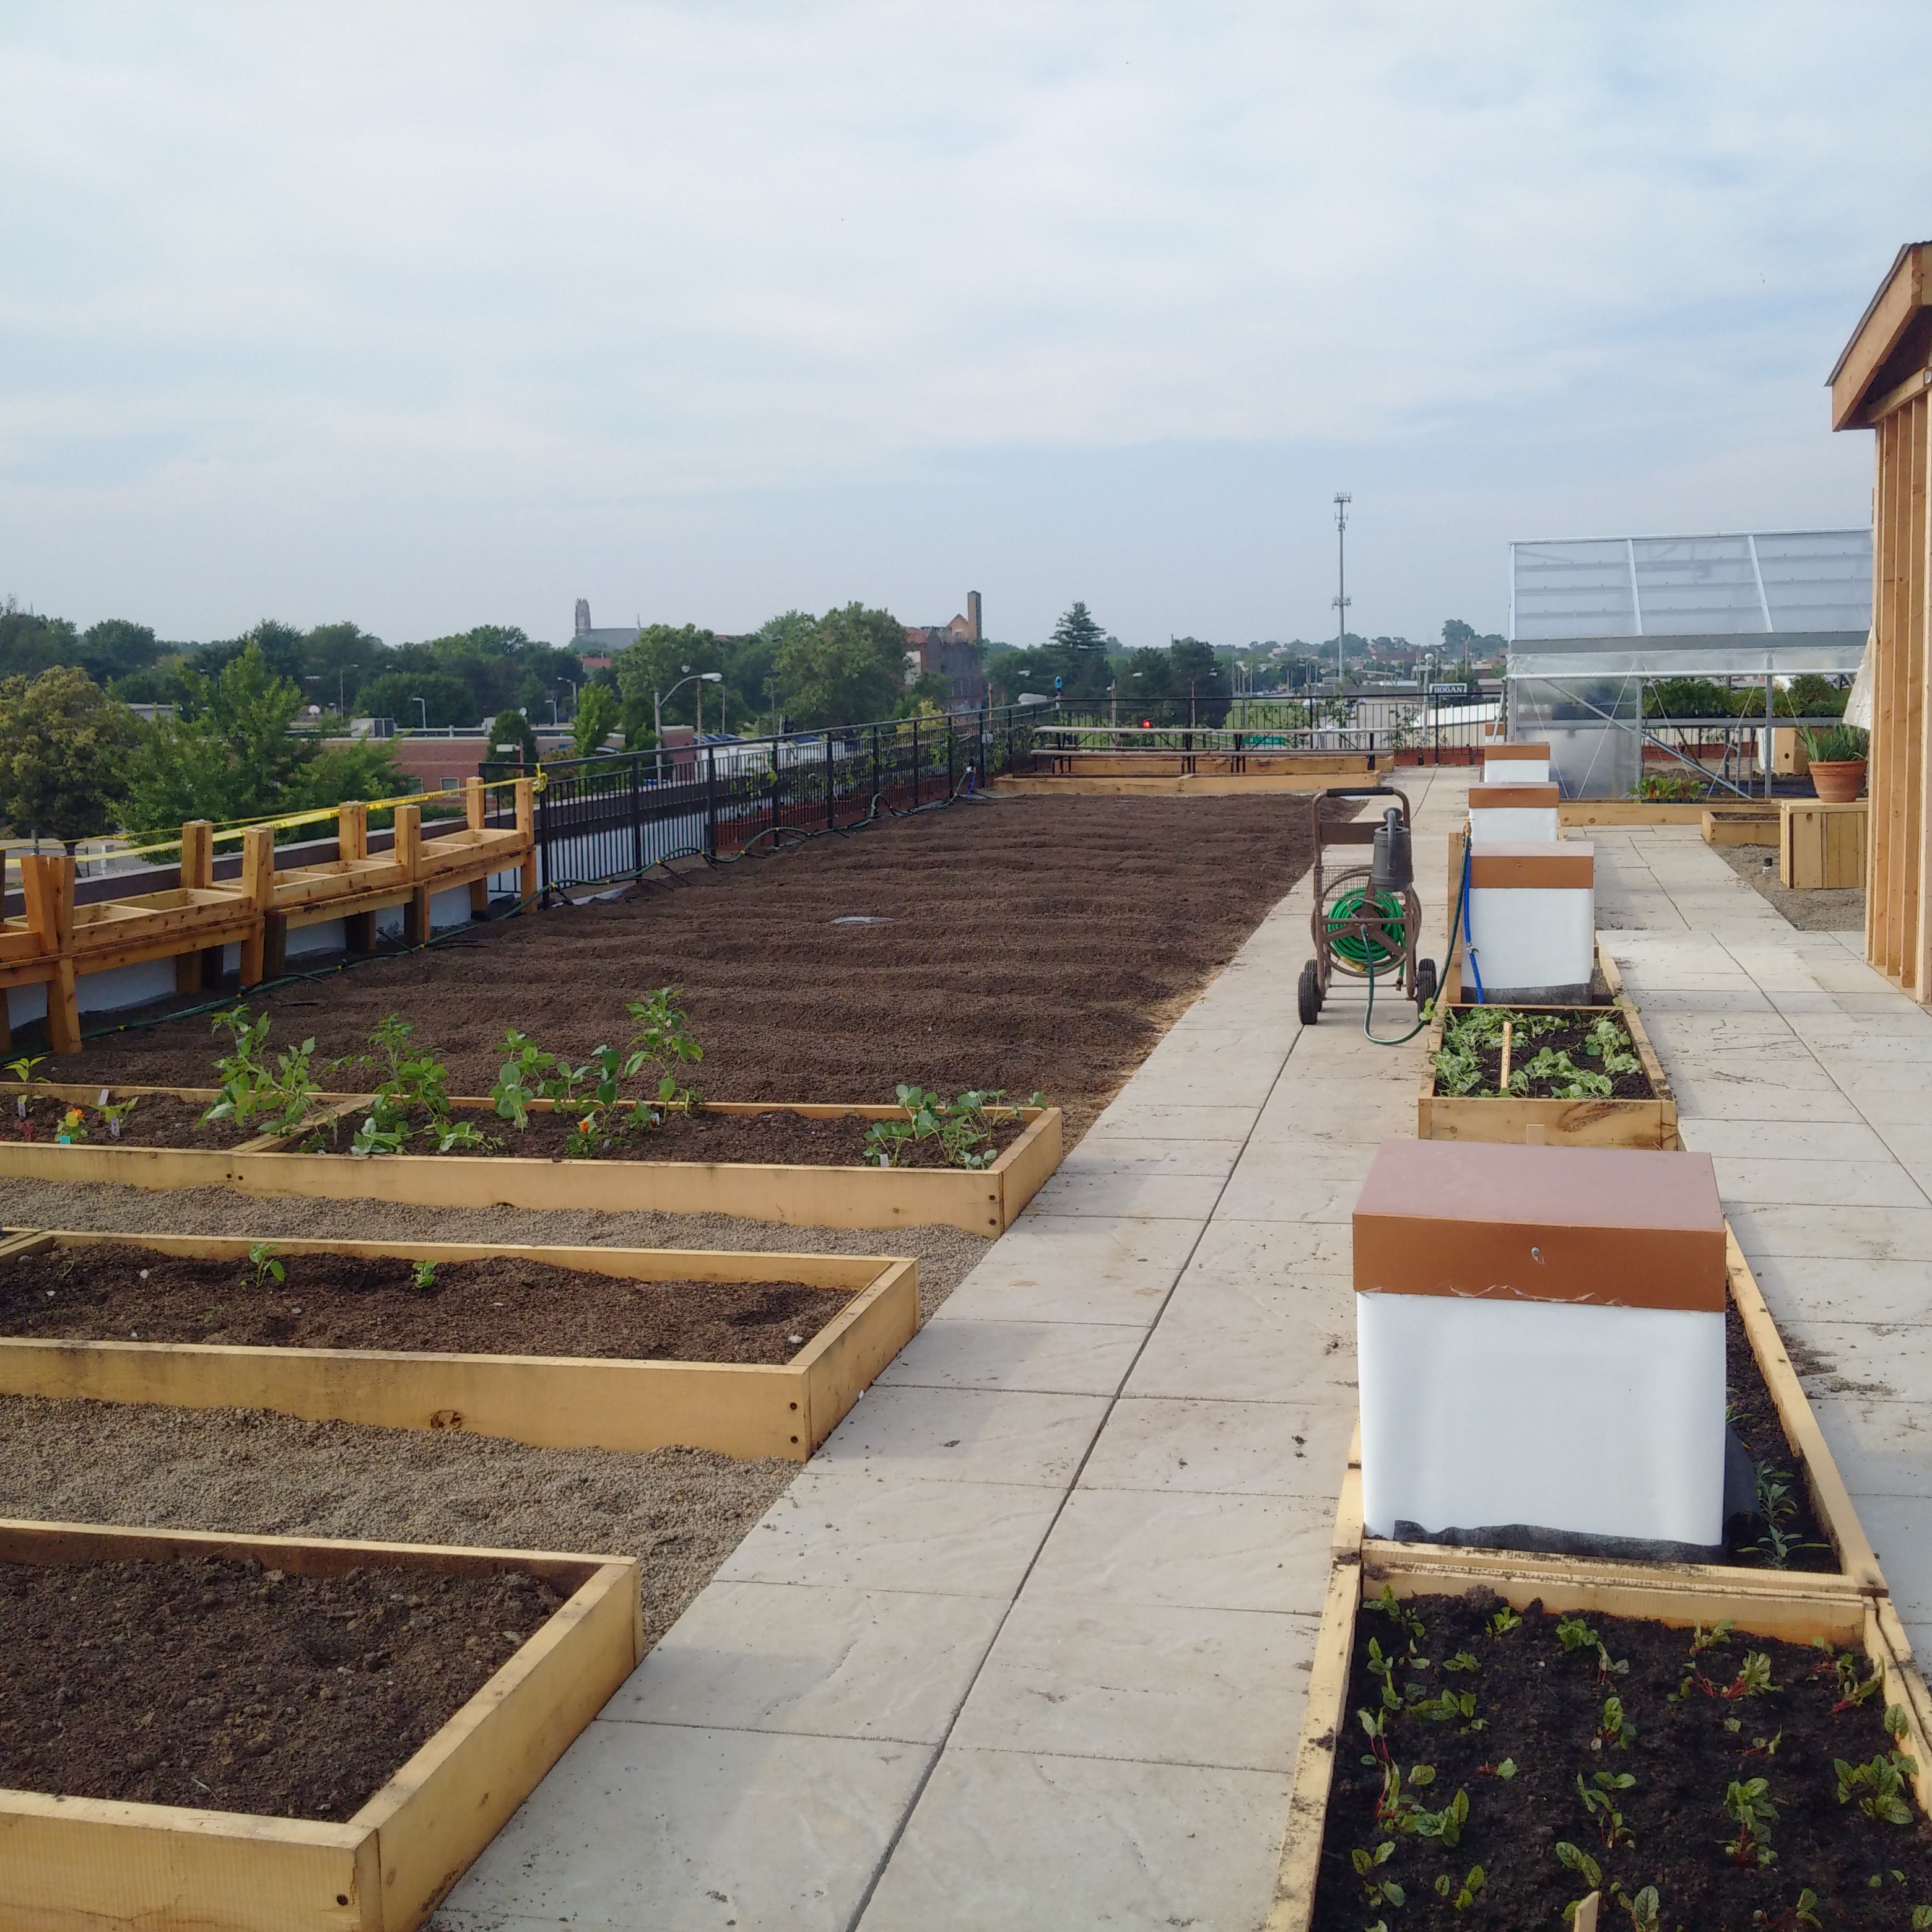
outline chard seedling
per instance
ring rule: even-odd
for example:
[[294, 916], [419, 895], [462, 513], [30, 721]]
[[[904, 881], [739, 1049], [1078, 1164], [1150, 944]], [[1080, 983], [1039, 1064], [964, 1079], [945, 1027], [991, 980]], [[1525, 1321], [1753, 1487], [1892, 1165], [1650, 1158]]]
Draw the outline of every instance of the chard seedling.
[[1920, 1905], [1913, 1907], [1911, 1921], [1913, 1932], [1927, 1932], [1927, 1928], [1932, 1928], [1932, 1905]]
[[1822, 1932], [1822, 1923], [1816, 1912], [1818, 1902], [1816, 1894], [1808, 1888], [1802, 1889], [1795, 1904], [1768, 1914], [1761, 1911], [1754, 1914], [1754, 1922], [1766, 1928], [1768, 1932]]
[[1481, 1865], [1472, 1866], [1459, 1887], [1450, 1874], [1440, 1874], [1435, 1882], [1435, 1889], [1439, 1897], [1448, 1898], [1454, 1892], [1452, 1909], [1460, 1913], [1473, 1906], [1485, 1886], [1486, 1876]]
[[1856, 1798], [1861, 1811], [1876, 1821], [1906, 1826], [1912, 1822], [1912, 1813], [1904, 1797], [1905, 1780], [1912, 1760], [1895, 1754], [1893, 1756], [1875, 1756], [1867, 1763], [1854, 1766], [1843, 1760], [1834, 1760], [1838, 1802], [1842, 1804]]
[[1465, 1735], [1486, 1728], [1486, 1720], [1474, 1715], [1478, 1701], [1473, 1693], [1459, 1694], [1446, 1689], [1435, 1697], [1416, 1700], [1408, 1707], [1415, 1715], [1434, 1721], [1448, 1721], [1460, 1718]]
[[1480, 1668], [1480, 1664], [1472, 1652], [1460, 1650], [1444, 1662], [1443, 1667], [1446, 1672], [1477, 1672]]
[[1396, 1851], [1394, 1840], [1384, 1840], [1371, 1852], [1358, 1847], [1351, 1851], [1351, 1862], [1370, 1905], [1390, 1904], [1399, 1908], [1406, 1904], [1404, 1888], [1394, 1879], [1376, 1876]]
[[1637, 1734], [1629, 1724], [1621, 1700], [1613, 1695], [1606, 1698], [1592, 1748], [1596, 1749], [1613, 1748], [1626, 1750]]
[[1366, 1666], [1369, 1674], [1379, 1682], [1381, 1700], [1384, 1710], [1400, 1711], [1403, 1707], [1403, 1700], [1394, 1682], [1394, 1660], [1384, 1655], [1378, 1639], [1370, 1638]]
[[276, 1256], [274, 1244], [264, 1242], [254, 1244], [249, 1250], [248, 1259], [251, 1272], [248, 1286], [257, 1292], [266, 1290], [270, 1280], [279, 1285], [286, 1280], [284, 1265]]
[[1738, 1828], [1735, 1838], [1723, 1843], [1733, 1863], [1740, 1866], [1766, 1866], [1774, 1862], [1777, 1854], [1768, 1842], [1770, 1825], [1778, 1818], [1778, 1812], [1769, 1795], [1767, 1780], [1760, 1776], [1747, 1780], [1732, 1780], [1729, 1784], [1724, 1803], [1724, 1814]]
[[1512, 1757], [1507, 1757], [1496, 1765], [1484, 1764], [1478, 1767], [1479, 1774], [1493, 1775], [1505, 1782], [1513, 1780], [1517, 1774], [1518, 1768]]
[[1781, 1741], [1781, 1729], [1768, 1738], [1762, 1736], [1754, 1738], [1752, 1744], [1743, 1753], [1744, 1756], [1762, 1755], [1768, 1759], [1775, 1756]]
[[1626, 1893], [1620, 1885], [1613, 1886], [1613, 1896], [1631, 1918], [1632, 1932], [1660, 1932], [1660, 1901], [1657, 1887], [1648, 1886], [1640, 1888], [1634, 1895]]
[[1524, 1619], [1505, 1604], [1491, 1615], [1488, 1624], [1488, 1632], [1492, 1636], [1504, 1634], [1520, 1627]]
[[1597, 1772], [1587, 1784], [1580, 1773], [1575, 1780], [1586, 1812], [1598, 1826], [1606, 1849], [1615, 1849], [1619, 1845], [1634, 1845], [1635, 1840], [1616, 1802], [1616, 1795], [1633, 1786], [1636, 1780], [1633, 1774], [1626, 1772]]
[[1426, 1624], [1396, 1598], [1391, 1586], [1385, 1582], [1378, 1598], [1364, 1600], [1364, 1609], [1384, 1616], [1408, 1636], [1412, 1652], [1414, 1642], [1426, 1636]]
[[1415, 1807], [1411, 1812], [1411, 1828], [1419, 1836], [1440, 1840], [1446, 1848], [1454, 1849], [1459, 1843], [1461, 1832], [1468, 1817], [1470, 1805], [1466, 1790], [1459, 1789], [1452, 1799], [1438, 1811], [1432, 1812]]
[[[1604, 1881], [1600, 1866], [1594, 1858], [1571, 1842], [1558, 1840], [1555, 1846], [1556, 1856], [1565, 1868], [1576, 1873], [1588, 1892], [1600, 1892]], [[1580, 1899], [1565, 1904], [1562, 1915], [1565, 1924], [1573, 1922], [1577, 1910], [1583, 1901]]]
[[[1883, 1674], [1882, 1666], [1874, 1664], [1868, 1675], [1861, 1676], [1858, 1660], [1852, 1652], [1832, 1654], [1828, 1645], [1824, 1645], [1830, 1660], [1829, 1665], [1840, 1694], [1830, 1712], [1834, 1717], [1862, 1706], [1882, 1688]], [[1828, 1666], [1822, 1664], [1815, 1668], [1820, 1675]]]

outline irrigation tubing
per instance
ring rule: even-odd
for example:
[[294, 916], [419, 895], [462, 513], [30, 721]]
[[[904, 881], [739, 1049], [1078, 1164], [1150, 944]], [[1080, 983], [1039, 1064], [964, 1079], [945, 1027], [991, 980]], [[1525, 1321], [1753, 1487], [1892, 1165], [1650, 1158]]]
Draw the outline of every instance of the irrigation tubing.
[[[1466, 947], [1476, 980], [1478, 1004], [1483, 1004], [1480, 973], [1476, 968], [1474, 946], [1466, 944], [1468, 932], [1467, 910], [1470, 887], [1471, 853], [1466, 844], [1460, 891], [1456, 901], [1444, 959], [1445, 973], [1448, 962], [1454, 959], [1459, 930], [1466, 939]], [[1372, 1025], [1375, 988], [1373, 947], [1367, 948], [1368, 998], [1363, 1029], [1365, 1036], [1376, 1044], [1390, 1047], [1405, 1044], [1423, 1030], [1432, 1017], [1433, 1000], [1426, 1006], [1414, 1027], [1401, 1036], [1385, 1039], [1372, 1034]]]

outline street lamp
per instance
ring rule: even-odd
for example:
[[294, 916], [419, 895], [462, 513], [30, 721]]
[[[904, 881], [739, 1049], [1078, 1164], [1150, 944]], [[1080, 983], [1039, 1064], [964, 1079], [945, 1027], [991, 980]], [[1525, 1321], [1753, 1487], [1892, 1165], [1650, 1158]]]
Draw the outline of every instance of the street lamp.
[[695, 673], [683, 677], [667, 690], [660, 692], [653, 689], [654, 731], [661, 741], [662, 734], [662, 710], [664, 700], [674, 696], [676, 691], [687, 682], [697, 682], [700, 687], [697, 698], [697, 731], [699, 737], [702, 735], [701, 701], [701, 687], [703, 682], [722, 682], [722, 673]]

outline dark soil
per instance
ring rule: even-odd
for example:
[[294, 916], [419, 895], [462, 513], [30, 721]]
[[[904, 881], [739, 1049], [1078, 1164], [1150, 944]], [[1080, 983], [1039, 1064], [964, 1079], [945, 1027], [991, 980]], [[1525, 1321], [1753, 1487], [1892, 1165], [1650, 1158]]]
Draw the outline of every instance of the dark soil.
[[286, 1279], [255, 1285], [251, 1264], [184, 1258], [130, 1245], [104, 1244], [39, 1250], [0, 1262], [0, 1333], [20, 1336], [319, 1348], [371, 1348], [776, 1364], [785, 1362], [853, 1299], [851, 1293], [782, 1281], [751, 1283], [632, 1281], [506, 1257], [439, 1264], [428, 1292], [416, 1288], [410, 1262], [314, 1254], [278, 1255]]
[[0, 1100], [0, 1145], [15, 1141], [56, 1144], [66, 1114], [78, 1106], [86, 1144], [224, 1150], [260, 1137], [269, 1127], [259, 1121], [242, 1130], [230, 1119], [203, 1124], [201, 1118], [212, 1102], [186, 1102], [164, 1095], [145, 1094], [133, 1097], [132, 1110], [120, 1117], [118, 1136], [114, 1136], [99, 1106], [91, 1102], [74, 1102], [51, 1097], [37, 1097], [28, 1102], [23, 1117], [17, 1100]]
[[[1841, 1694], [1831, 1657], [1820, 1650], [1733, 1634], [1697, 1660], [1714, 1689], [1736, 1684], [1748, 1652], [1768, 1657], [1772, 1690], [1728, 1700], [1693, 1683], [1687, 1696], [1674, 1700], [1690, 1671], [1691, 1631], [1592, 1614], [1586, 1618], [1614, 1666], [1604, 1679], [1594, 1640], [1563, 1649], [1556, 1619], [1533, 1604], [1516, 1628], [1493, 1632], [1494, 1599], [1432, 1597], [1400, 1606], [1426, 1627], [1420, 1634], [1366, 1601], [1358, 1622], [1346, 1734], [1339, 1742], [1314, 1922], [1319, 1932], [1358, 1932], [1375, 1922], [1512, 1931], [1560, 1926], [1562, 1909], [1593, 1888], [1558, 1856], [1558, 1844], [1574, 1845], [1602, 1866], [1605, 1926], [1629, 1924], [1609, 1892], [1657, 1888], [1660, 1932], [1749, 1932], [1796, 1926], [1793, 1909], [1804, 1888], [1816, 1894], [1814, 1923], [1834, 1932], [1910, 1927], [1914, 1906], [1932, 1904], [1932, 1840], [1916, 1810], [1908, 1825], [1878, 1821], [1837, 1800], [1834, 1759], [1862, 1764], [1888, 1753], [1882, 1694], [1834, 1714]], [[1414, 1802], [1438, 1812], [1466, 1792], [1468, 1810], [1457, 1842], [1390, 1826], [1377, 1812], [1384, 1779], [1356, 1712], [1383, 1708], [1382, 1684], [1370, 1670], [1372, 1641], [1389, 1658], [1402, 1708], [1387, 1719], [1386, 1748], [1403, 1774], [1406, 1798], [1419, 1766], [1433, 1767], [1434, 1780], [1413, 1789]], [[1738, 1865], [1724, 1849], [1737, 1830], [1724, 1812], [1728, 1786], [1761, 1776], [1778, 1814], [1765, 1833], [1775, 1862]], [[1600, 1773], [1635, 1780], [1613, 1798], [1633, 1841], [1609, 1849], [1578, 1792]], [[1370, 1879], [1393, 1878], [1406, 1895], [1403, 1907], [1369, 1900], [1350, 1854], [1388, 1842], [1395, 1850]], [[1408, 1706], [1447, 1691], [1474, 1695], [1478, 1730], [1460, 1714], [1435, 1720]], [[1598, 1739], [1606, 1696], [1617, 1697], [1634, 1738], [1624, 1749]], [[1458, 1912], [1455, 1898], [1474, 1866], [1486, 1880], [1474, 1902]], [[1466, 1654], [1477, 1667], [1450, 1672], [1449, 1661]]]
[[[1614, 1008], [1576, 1009], [1523, 1009], [1520, 1017], [1540, 1028], [1526, 1039], [1524, 1024], [1513, 1028], [1511, 1063], [1513, 1073], [1528, 1064], [1541, 1049], [1549, 1048], [1567, 1053], [1574, 1066], [1596, 1074], [1604, 1072], [1601, 1060], [1586, 1052], [1585, 1043], [1593, 1027], [1607, 1014], [1615, 1016], [1626, 1050], [1634, 1052], [1625, 1024]], [[1648, 1100], [1656, 1097], [1652, 1084], [1640, 1064], [1636, 1070], [1612, 1075], [1614, 1099]], [[1501, 1087], [1500, 1045], [1477, 1052], [1484, 1070], [1482, 1087], [1489, 1095], [1496, 1096]], [[1532, 1080], [1526, 1092], [1514, 1096], [1522, 1098], [1555, 1098], [1558, 1079]], [[1449, 1010], [1458, 1019], [1474, 1009], [1459, 1006]]]
[[378, 1568], [325, 1579], [270, 1570], [253, 1562], [196, 1559], [74, 1565], [0, 1563], [0, 1788], [321, 1821], [348, 1819], [475, 1693], [564, 1600], [548, 1582], [520, 1574], [473, 1578]]
[[[452, 1155], [802, 1165], [875, 1165], [867, 1159], [868, 1119], [857, 1114], [822, 1120], [777, 1112], [750, 1116], [668, 1114], [656, 1128], [638, 1130], [622, 1114], [602, 1134], [580, 1141], [576, 1113], [532, 1111], [523, 1131], [491, 1111], [459, 1109], [452, 1118], [476, 1125], [490, 1144], [451, 1149]], [[938, 1138], [897, 1143], [895, 1165], [907, 1168], [939, 1168], [950, 1165]], [[1025, 1123], [1012, 1118], [1000, 1122], [974, 1152], [1004, 1152], [1024, 1130]], [[346, 1117], [336, 1132], [334, 1147], [346, 1150], [354, 1136], [360, 1115]], [[418, 1138], [400, 1150], [419, 1154], [434, 1152], [434, 1144]]]
[[1785, 1438], [1769, 1388], [1760, 1370], [1736, 1308], [1726, 1304], [1727, 1420], [1756, 1466], [1786, 1491], [1774, 1522], [1760, 1520], [1727, 1546], [1727, 1559], [1740, 1564], [1805, 1571], [1836, 1571], [1838, 1561], [1816, 1516], [1796, 1459]]
[[[674, 985], [706, 1058], [685, 1075], [709, 1099], [890, 1102], [900, 1081], [950, 1094], [997, 1087], [1018, 1098], [1039, 1090], [1066, 1109], [1075, 1138], [1171, 1022], [1308, 868], [1309, 802], [1280, 794], [1260, 798], [1016, 798], [962, 805], [638, 886], [621, 897], [480, 926], [431, 950], [283, 987], [250, 1003], [274, 1016], [273, 1047], [314, 1035], [320, 1060], [364, 1051], [371, 1029], [392, 1011], [416, 1022], [417, 1042], [448, 1060], [451, 1093], [485, 1094], [496, 1079], [502, 1034], [512, 1028], [580, 1064], [597, 1046], [628, 1038], [626, 1002]], [[213, 1050], [204, 1014], [90, 1042], [82, 1056], [50, 1062], [48, 1076], [176, 1086], [210, 1084]], [[835, 924], [861, 914], [884, 924]]]

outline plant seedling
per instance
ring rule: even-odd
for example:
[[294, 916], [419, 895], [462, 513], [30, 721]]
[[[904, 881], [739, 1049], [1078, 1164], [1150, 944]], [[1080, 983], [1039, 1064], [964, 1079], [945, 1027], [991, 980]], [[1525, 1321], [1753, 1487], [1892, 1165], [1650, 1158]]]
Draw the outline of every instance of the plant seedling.
[[1766, 1527], [1752, 1548], [1761, 1556], [1767, 1568], [1781, 1570], [1789, 1568], [1792, 1556], [1798, 1551], [1828, 1547], [1818, 1541], [1801, 1540], [1790, 1528], [1799, 1511], [1791, 1473], [1754, 1462], [1754, 1468], [1758, 1511]]
[[1414, 1641], [1426, 1636], [1426, 1626], [1422, 1619], [1405, 1606], [1396, 1596], [1391, 1585], [1385, 1583], [1378, 1598], [1364, 1600], [1364, 1609], [1384, 1616], [1410, 1637], [1412, 1653]]
[[1601, 1715], [1592, 1744], [1592, 1749], [1613, 1748], [1626, 1750], [1636, 1734], [1628, 1722], [1621, 1700], [1613, 1695], [1605, 1698]]
[[99, 1109], [111, 1140], [119, 1141], [122, 1137], [124, 1120], [138, 1106], [140, 1096], [136, 1096], [117, 1103], [103, 1102]]
[[67, 1108], [61, 1118], [56, 1134], [57, 1144], [64, 1145], [85, 1142], [88, 1138], [83, 1111], [78, 1106]]
[[1393, 1879], [1375, 1876], [1394, 1852], [1396, 1847], [1393, 1840], [1384, 1840], [1371, 1852], [1358, 1847], [1351, 1852], [1351, 1862], [1369, 1904], [1374, 1906], [1385, 1904], [1400, 1908], [1406, 1903], [1406, 1894], [1402, 1887]]
[[1770, 1913], [1759, 1912], [1754, 1915], [1754, 1922], [1767, 1928], [1767, 1932], [1822, 1932], [1822, 1923], [1816, 1912], [1818, 1901], [1815, 1893], [1808, 1888], [1802, 1889], [1795, 1904]]
[[1443, 1667], [1446, 1672], [1474, 1672], [1480, 1670], [1480, 1664], [1473, 1653], [1466, 1650], [1459, 1652], [1444, 1662]]
[[1821, 1647], [1826, 1650], [1828, 1662], [1815, 1667], [1820, 1675], [1828, 1667], [1834, 1677], [1840, 1695], [1832, 1708], [1831, 1715], [1836, 1716], [1862, 1706], [1883, 1687], [1882, 1667], [1874, 1663], [1868, 1675], [1861, 1676], [1858, 1658], [1852, 1652], [1834, 1653], [1821, 1640]]
[[[1595, 1859], [1574, 1844], [1558, 1840], [1554, 1851], [1562, 1864], [1577, 1874], [1588, 1892], [1600, 1892], [1603, 1882], [1602, 1870]], [[1563, 1909], [1562, 1916], [1565, 1924], [1573, 1922], [1578, 1908], [1584, 1902], [1581, 1899], [1568, 1903]]]
[[1550, 1097], [1568, 1099], [1609, 1098], [1614, 1094], [1614, 1082], [1606, 1075], [1576, 1066], [1564, 1049], [1546, 1046], [1512, 1074], [1508, 1091], [1514, 1095], [1527, 1095], [1532, 1084], [1547, 1084]]
[[680, 995], [677, 987], [658, 988], [642, 1001], [627, 1003], [626, 1011], [640, 1028], [627, 1045], [622, 1077], [634, 1080], [650, 1067], [659, 1069], [657, 1096], [658, 1105], [689, 1112], [700, 1111], [702, 1102], [694, 1089], [680, 1086], [674, 1070], [678, 1066], [697, 1063], [703, 1059], [704, 1048], [689, 1029], [686, 1015], [671, 1004]]
[[264, 1242], [251, 1245], [248, 1256], [250, 1274], [248, 1286], [256, 1292], [266, 1291], [270, 1282], [281, 1285], [286, 1280], [284, 1264], [277, 1258], [274, 1244]]
[[1460, 1833], [1468, 1817], [1470, 1805], [1466, 1790], [1459, 1789], [1452, 1799], [1439, 1810], [1432, 1813], [1415, 1807], [1411, 1812], [1411, 1828], [1420, 1837], [1439, 1839], [1446, 1848], [1454, 1849], [1460, 1842]]
[[230, 1051], [214, 1062], [220, 1090], [219, 1096], [201, 1117], [204, 1123], [230, 1118], [244, 1130], [260, 1115], [273, 1131], [292, 1134], [312, 1112], [317, 1088], [310, 1075], [315, 1042], [312, 1037], [268, 1060], [266, 1048], [272, 1022], [268, 1015], [251, 1016], [245, 1006], [239, 1005], [215, 1015], [211, 1024], [217, 1033], [226, 1030], [231, 1037]]
[[1655, 1886], [1643, 1886], [1634, 1895], [1626, 1893], [1620, 1885], [1613, 1886], [1613, 1897], [1630, 1917], [1633, 1932], [1660, 1932], [1660, 1900]]
[[435, 1292], [435, 1280], [438, 1264], [432, 1260], [419, 1260], [412, 1264], [412, 1286], [415, 1291], [425, 1294]]
[[1766, 1866], [1774, 1862], [1777, 1855], [1768, 1841], [1768, 1826], [1779, 1814], [1770, 1797], [1767, 1780], [1760, 1776], [1745, 1780], [1732, 1780], [1728, 1785], [1724, 1803], [1724, 1814], [1738, 1828], [1735, 1837], [1724, 1844], [1733, 1863], [1740, 1866]]
[[1438, 1896], [1448, 1898], [1455, 1892], [1451, 1909], [1458, 1912], [1468, 1910], [1475, 1904], [1486, 1883], [1486, 1873], [1480, 1865], [1472, 1866], [1458, 1888], [1451, 1874], [1445, 1873], [1438, 1876], [1434, 1886]]
[[898, 1102], [908, 1118], [874, 1121], [868, 1126], [866, 1159], [880, 1167], [896, 1167], [902, 1153], [915, 1142], [937, 1138], [947, 1164], [977, 1171], [989, 1167], [998, 1157], [987, 1109], [1004, 1100], [1001, 1090], [970, 1090], [949, 1101], [915, 1084], [900, 1084], [896, 1088]]
[[1479, 1773], [1493, 1775], [1505, 1782], [1513, 1780], [1517, 1774], [1518, 1768], [1512, 1757], [1506, 1757], [1498, 1763], [1493, 1765], [1484, 1764], [1478, 1767]]
[[1505, 1604], [1492, 1613], [1489, 1620], [1488, 1628], [1490, 1636], [1500, 1636], [1515, 1629], [1522, 1623], [1523, 1618]]
[[45, 1063], [47, 1055], [19, 1057], [5, 1064], [4, 1072], [22, 1083], [26, 1090], [16, 1100], [16, 1118], [26, 1118], [34, 1096], [34, 1075], [38, 1068]]
[[1595, 1772], [1587, 1785], [1580, 1773], [1575, 1780], [1586, 1812], [1597, 1825], [1606, 1848], [1613, 1850], [1619, 1845], [1634, 1845], [1635, 1840], [1616, 1802], [1616, 1794], [1633, 1787], [1636, 1780], [1632, 1773]]

